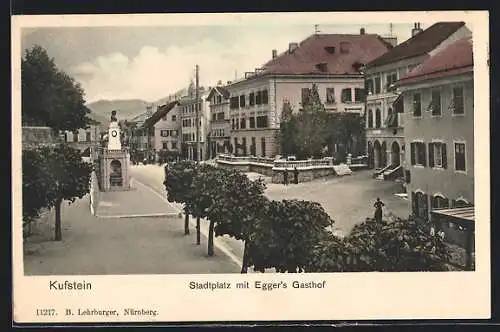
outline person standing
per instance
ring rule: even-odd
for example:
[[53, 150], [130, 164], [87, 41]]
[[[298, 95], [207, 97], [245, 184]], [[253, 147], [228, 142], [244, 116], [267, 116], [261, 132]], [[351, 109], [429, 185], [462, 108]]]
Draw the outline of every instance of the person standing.
[[374, 217], [376, 222], [381, 222], [383, 213], [382, 209], [385, 204], [377, 197], [375, 204], [374, 202], [375, 212]]
[[297, 169], [297, 167], [294, 167], [293, 173], [294, 175], [294, 183], [297, 184], [299, 183], [298, 177], [299, 173]]
[[283, 178], [283, 182], [285, 186], [288, 185], [288, 172], [287, 168], [284, 169]]

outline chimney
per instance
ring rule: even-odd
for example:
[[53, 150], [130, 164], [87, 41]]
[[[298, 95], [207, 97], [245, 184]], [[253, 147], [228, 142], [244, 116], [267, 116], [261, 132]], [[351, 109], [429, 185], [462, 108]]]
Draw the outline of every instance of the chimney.
[[361, 28], [360, 31], [360, 35], [365, 35], [365, 28]]
[[417, 22], [415, 24], [414, 22], [414, 27], [411, 32], [412, 36], [413, 37], [422, 32], [424, 30], [421, 27], [421, 23]]
[[289, 53], [293, 53], [298, 47], [298, 43], [294, 42], [290, 42], [289, 45]]
[[222, 81], [220, 79], [217, 83], [217, 86], [221, 86], [222, 85]]
[[276, 58], [277, 56], [277, 51], [278, 50], [274, 49], [272, 51], [272, 59]]

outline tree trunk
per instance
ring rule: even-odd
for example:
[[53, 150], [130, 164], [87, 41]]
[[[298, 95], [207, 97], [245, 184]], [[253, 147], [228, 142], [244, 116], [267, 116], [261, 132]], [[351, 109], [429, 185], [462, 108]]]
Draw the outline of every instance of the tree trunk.
[[61, 219], [61, 208], [62, 200], [58, 200], [55, 205], [55, 241], [61, 241], [62, 239]]
[[213, 256], [214, 252], [214, 222], [212, 221], [211, 220], [209, 225], [208, 244], [208, 256]]
[[190, 234], [189, 225], [189, 214], [184, 211], [185, 212], [184, 227], [185, 235], [189, 235]]
[[200, 238], [201, 228], [200, 221], [200, 217], [197, 217], [196, 220], [196, 244], [199, 245], [200, 245], [201, 240]]
[[244, 248], [243, 258], [242, 265], [241, 274], [246, 274], [248, 271], [248, 248], [247, 241], [245, 241]]

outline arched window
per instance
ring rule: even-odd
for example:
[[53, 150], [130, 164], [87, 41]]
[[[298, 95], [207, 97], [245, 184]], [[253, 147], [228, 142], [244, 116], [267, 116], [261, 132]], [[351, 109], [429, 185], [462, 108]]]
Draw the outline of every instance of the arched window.
[[412, 212], [415, 217], [419, 219], [429, 220], [428, 219], [428, 196], [418, 189], [417, 191], [411, 193]]
[[453, 207], [459, 208], [462, 207], [466, 207], [471, 206], [471, 203], [469, 201], [462, 197], [460, 197], [453, 201]]
[[376, 109], [375, 116], [375, 128], [380, 128], [381, 126], [381, 113], [380, 109]]
[[368, 110], [368, 119], [367, 124], [368, 122], [368, 128], [373, 128], [373, 112], [370, 108], [370, 110]]
[[432, 209], [439, 209], [448, 208], [449, 206], [449, 200], [446, 198], [441, 194], [435, 194], [432, 198]]

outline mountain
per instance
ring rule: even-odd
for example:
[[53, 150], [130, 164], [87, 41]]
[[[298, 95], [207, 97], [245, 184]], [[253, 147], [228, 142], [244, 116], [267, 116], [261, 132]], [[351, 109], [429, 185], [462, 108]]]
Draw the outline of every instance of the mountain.
[[117, 110], [117, 116], [118, 120], [122, 120], [129, 119], [146, 111], [146, 107], [152, 104], [148, 102], [140, 99], [130, 99], [128, 100], [101, 100], [87, 104], [86, 106], [95, 114], [95, 116], [100, 118], [104, 117], [109, 122], [110, 117], [113, 110]]

